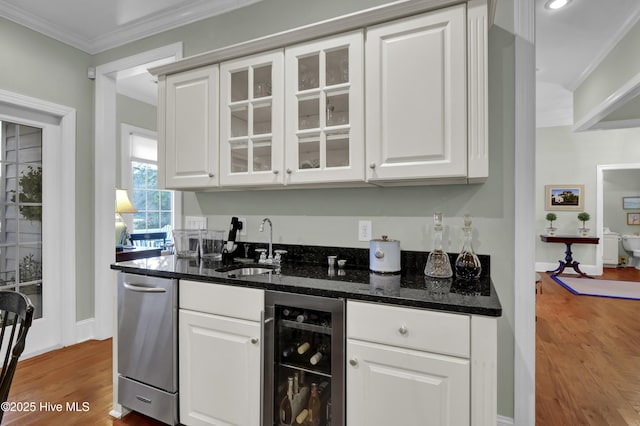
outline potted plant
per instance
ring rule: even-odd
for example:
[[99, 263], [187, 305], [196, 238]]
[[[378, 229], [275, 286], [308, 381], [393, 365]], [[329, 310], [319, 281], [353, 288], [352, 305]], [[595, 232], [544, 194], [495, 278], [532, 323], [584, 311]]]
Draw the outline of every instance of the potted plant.
[[590, 220], [590, 214], [586, 212], [582, 212], [577, 215], [578, 221], [579, 219], [582, 223], [582, 227], [578, 229], [579, 235], [583, 237], [585, 237], [589, 236], [589, 233], [590, 229], [586, 227], [586, 221]]
[[546, 235], [549, 236], [555, 236], [556, 234], [556, 228], [553, 227], [553, 221], [557, 220], [557, 215], [554, 213], [549, 212], [551, 213], [547, 213], [546, 218], [549, 222], [549, 227], [546, 228]]

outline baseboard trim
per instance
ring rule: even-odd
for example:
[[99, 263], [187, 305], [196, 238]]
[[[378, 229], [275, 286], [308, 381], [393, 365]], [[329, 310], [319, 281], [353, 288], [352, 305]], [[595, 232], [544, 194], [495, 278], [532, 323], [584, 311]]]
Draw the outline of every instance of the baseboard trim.
[[510, 418], [503, 416], [498, 415], [497, 418], [497, 425], [500, 426], [513, 426], [515, 425], [514, 420], [513, 418]]
[[95, 318], [90, 318], [88, 319], [76, 322], [76, 343], [80, 343], [88, 340], [95, 339], [94, 327], [95, 323]]

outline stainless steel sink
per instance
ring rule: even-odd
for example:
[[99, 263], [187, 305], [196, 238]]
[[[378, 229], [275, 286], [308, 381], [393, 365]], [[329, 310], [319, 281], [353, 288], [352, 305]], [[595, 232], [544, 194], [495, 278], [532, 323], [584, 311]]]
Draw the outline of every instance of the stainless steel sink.
[[236, 277], [248, 276], [268, 273], [273, 272], [273, 268], [269, 267], [259, 266], [241, 266], [234, 268], [223, 268], [216, 270], [219, 272], [225, 272], [228, 276], [233, 278]]

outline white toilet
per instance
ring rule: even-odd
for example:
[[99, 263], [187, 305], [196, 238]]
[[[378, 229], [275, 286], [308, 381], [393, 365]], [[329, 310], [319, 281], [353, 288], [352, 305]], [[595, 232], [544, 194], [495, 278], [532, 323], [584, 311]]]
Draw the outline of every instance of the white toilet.
[[640, 270], [640, 235], [622, 235], [622, 243], [623, 247], [627, 252], [630, 256], [629, 261], [629, 265], [634, 267]]

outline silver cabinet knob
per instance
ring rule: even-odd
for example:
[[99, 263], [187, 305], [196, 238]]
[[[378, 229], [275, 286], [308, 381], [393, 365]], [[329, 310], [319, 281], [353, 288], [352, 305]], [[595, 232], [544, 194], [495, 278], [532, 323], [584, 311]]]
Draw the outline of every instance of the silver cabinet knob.
[[408, 329], [407, 329], [406, 325], [402, 325], [399, 329], [399, 333], [404, 336], [405, 335], [408, 333]]
[[376, 167], [376, 166], [375, 162], [371, 162], [369, 166], [371, 169], [375, 169]]
[[273, 174], [276, 175], [280, 174], [279, 173], [279, 170], [273, 170]]
[[208, 173], [208, 177], [213, 178], [215, 175], [212, 173]]
[[288, 168], [286, 171], [287, 174], [292, 174], [292, 169]]
[[357, 358], [354, 357], [349, 360], [349, 364], [352, 366], [357, 366], [358, 362]]
[[254, 337], [255, 338], [251, 338], [251, 340], [250, 340], [252, 344], [257, 344], [259, 341], [259, 339]]

